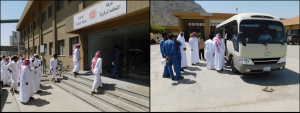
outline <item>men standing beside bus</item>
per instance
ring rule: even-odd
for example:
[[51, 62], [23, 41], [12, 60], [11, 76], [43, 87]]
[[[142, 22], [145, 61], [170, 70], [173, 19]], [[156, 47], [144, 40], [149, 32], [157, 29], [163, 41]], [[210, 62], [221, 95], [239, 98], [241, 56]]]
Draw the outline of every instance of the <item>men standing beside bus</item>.
[[188, 66], [186, 54], [186, 47], [184, 35], [184, 32], [180, 32], [178, 37], [177, 40], [181, 42], [179, 43], [183, 44], [180, 46], [181, 60], [181, 68], [186, 68]]
[[200, 60], [202, 59], [201, 56], [202, 54], [203, 60], [205, 60], [204, 53], [205, 44], [203, 39], [202, 36], [203, 35], [200, 35], [198, 41], [199, 52], [199, 56]]
[[196, 36], [196, 32], [193, 32], [191, 35], [190, 40], [189, 38], [189, 42], [191, 50], [190, 54], [191, 60], [191, 64], [194, 65], [197, 63], [201, 63], [199, 61], [199, 54], [198, 41], [196, 37], [194, 36]]
[[[165, 57], [165, 54], [163, 50], [163, 46], [164, 42], [168, 40], [168, 38], [167, 33], [163, 33], [162, 36], [163, 38], [160, 43], [160, 48], [163, 59], [164, 57], [165, 59], [164, 55]], [[164, 67], [163, 78], [169, 78], [170, 77], [169, 72], [166, 64]]]
[[215, 69], [219, 72], [223, 70], [225, 62], [224, 60], [226, 59], [224, 59], [225, 57], [224, 58], [225, 52], [225, 45], [223, 41], [222, 42], [220, 34], [217, 34], [216, 39], [213, 44], [214, 50], [214, 55], [213, 55], [215, 58]]
[[166, 41], [163, 43], [163, 50], [162, 48], [164, 54], [163, 58], [166, 58], [167, 62], [167, 64], [166, 64], [170, 75], [172, 80], [174, 80], [175, 79], [172, 68], [172, 65], [174, 65], [174, 69], [176, 73], [176, 79], [179, 80], [185, 78], [181, 76], [180, 69], [179, 61], [177, 57], [176, 50], [176, 42], [172, 40], [173, 35], [171, 33], [169, 36], [170, 38]]

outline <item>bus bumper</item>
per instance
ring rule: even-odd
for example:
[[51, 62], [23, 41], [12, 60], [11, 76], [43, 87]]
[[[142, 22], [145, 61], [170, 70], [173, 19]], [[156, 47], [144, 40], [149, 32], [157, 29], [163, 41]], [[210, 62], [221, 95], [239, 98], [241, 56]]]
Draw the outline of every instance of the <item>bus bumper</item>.
[[[272, 64], [263, 64], [251, 65], [247, 65], [239, 64], [238, 63], [237, 68], [240, 73], [262, 73], [274, 71], [277, 71], [285, 69], [285, 67], [286, 63], [276, 63]], [[269, 71], [264, 71], [264, 69], [263, 71], [264, 67], [271, 67], [271, 70]], [[247, 70], [249, 71], [246, 71]]]

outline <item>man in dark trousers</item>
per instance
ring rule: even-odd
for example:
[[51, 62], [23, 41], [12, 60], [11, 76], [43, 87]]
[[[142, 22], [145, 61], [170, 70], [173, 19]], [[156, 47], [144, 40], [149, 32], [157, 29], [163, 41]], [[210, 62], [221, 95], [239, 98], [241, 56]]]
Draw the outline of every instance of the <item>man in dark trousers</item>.
[[113, 63], [114, 67], [114, 72], [112, 77], [110, 78], [115, 78], [116, 73], [118, 72], [118, 77], [121, 78], [122, 78], [120, 66], [121, 64], [121, 59], [122, 59], [121, 55], [121, 51], [119, 50], [119, 46], [116, 46], [115, 49], [116, 53], [115, 51], [115, 59]]
[[[182, 45], [180, 41], [177, 40], [177, 37], [179, 36], [175, 35], [174, 34], [173, 39], [176, 43], [176, 49], [177, 59], [178, 57], [180, 68], [181, 66], [181, 59], [182, 59], [181, 55], [180, 46]], [[182, 71], [184, 71], [184, 69], [182, 68], [179, 69]]]
[[[163, 33], [162, 36], [163, 38], [160, 43], [160, 48], [162, 56], [163, 59], [165, 54], [165, 52], [164, 54], [163, 47], [164, 42], [168, 40], [168, 33]], [[166, 64], [164, 67], [163, 78], [169, 78], [170, 77], [169, 72]]]
[[172, 68], [172, 65], [174, 65], [174, 70], [176, 73], [176, 79], [179, 80], [185, 78], [181, 76], [180, 70], [181, 66], [180, 68], [178, 57], [177, 59], [176, 42], [173, 40], [172, 39], [173, 35], [171, 33], [169, 36], [170, 38], [166, 41], [164, 42], [163, 47], [163, 52], [165, 53], [163, 57], [167, 59], [167, 64], [166, 64], [172, 80], [174, 80], [175, 79]]
[[110, 50], [109, 57], [110, 62], [110, 66], [108, 70], [107, 71], [110, 75], [110, 71], [114, 66], [112, 63], [114, 62], [115, 56], [115, 49], [116, 45], [114, 45], [112, 50]]

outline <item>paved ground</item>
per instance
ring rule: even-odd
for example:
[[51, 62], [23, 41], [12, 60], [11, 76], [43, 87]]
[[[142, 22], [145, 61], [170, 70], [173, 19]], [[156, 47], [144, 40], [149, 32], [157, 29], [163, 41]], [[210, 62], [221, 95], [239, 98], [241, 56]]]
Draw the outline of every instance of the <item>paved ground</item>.
[[35, 100], [30, 100], [28, 103], [24, 104], [20, 103], [19, 96], [20, 95], [16, 94], [12, 95], [9, 90], [11, 88], [7, 87], [4, 87], [1, 98], [1, 112], [46, 112], [44, 111], [51, 112], [60, 112], [58, 111], [67, 112], [99, 112], [99, 110], [84, 101], [73, 95], [60, 88], [53, 84], [49, 81], [51, 77], [52, 76], [43, 76], [41, 89], [43, 90], [42, 92], [37, 94], [35, 92], [34, 96]]
[[[190, 66], [180, 73], [186, 78], [178, 81], [173, 81], [167, 78], [162, 78], [163, 69], [163, 65], [160, 64], [161, 56], [159, 48], [159, 44], [151, 45], [151, 111], [298, 111], [299, 113], [299, 45], [288, 45], [287, 60], [286, 69], [279, 71], [262, 74], [252, 74], [248, 75], [232, 73], [228, 65], [223, 72], [219, 73], [213, 70], [208, 70], [206, 67], [206, 62], [201, 59], [200, 63], [194, 66], [188, 65]], [[190, 64], [190, 52], [188, 51], [187, 54], [188, 61]], [[190, 50], [188, 46], [187, 50]]]

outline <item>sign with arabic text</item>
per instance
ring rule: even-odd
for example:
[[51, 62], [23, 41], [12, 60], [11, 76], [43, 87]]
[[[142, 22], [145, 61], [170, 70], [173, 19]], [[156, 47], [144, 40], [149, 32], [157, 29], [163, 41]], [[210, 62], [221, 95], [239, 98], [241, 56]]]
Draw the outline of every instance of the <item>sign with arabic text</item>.
[[92, 6], [85, 9], [81, 12], [78, 13], [74, 15], [73, 20], [74, 18], [74, 30], [91, 25], [97, 23], [113, 18], [118, 16], [126, 14], [126, 1], [107, 1], [103, 0], [103, 1], [97, 3]]

